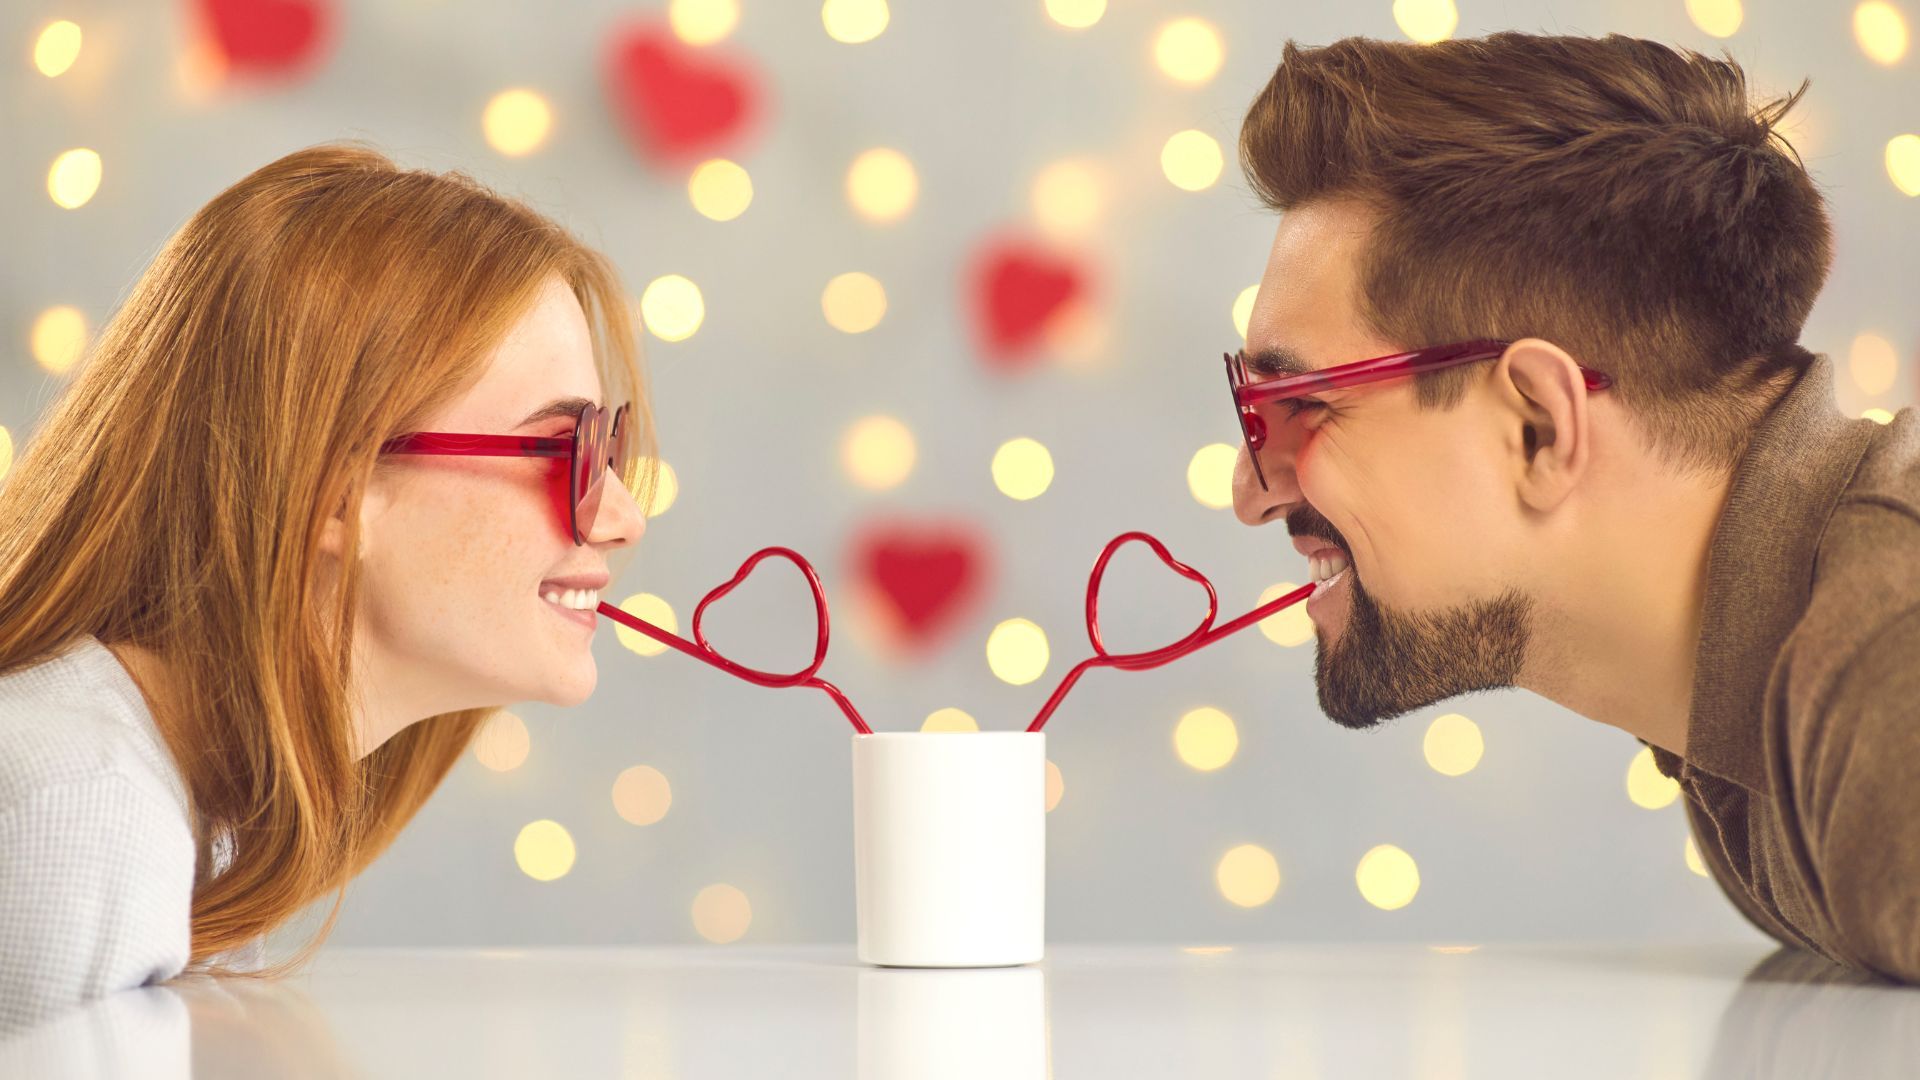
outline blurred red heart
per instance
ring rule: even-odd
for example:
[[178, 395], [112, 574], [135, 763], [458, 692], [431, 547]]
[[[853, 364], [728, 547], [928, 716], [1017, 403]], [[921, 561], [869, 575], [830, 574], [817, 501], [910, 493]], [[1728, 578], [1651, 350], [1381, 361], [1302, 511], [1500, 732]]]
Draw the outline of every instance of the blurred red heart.
[[974, 309], [978, 335], [990, 361], [1003, 368], [1019, 367], [1044, 335], [1052, 321], [1086, 289], [1085, 275], [1075, 263], [1029, 241], [1005, 240], [991, 242], [977, 255], [972, 283]]
[[986, 543], [969, 523], [958, 521], [909, 522], [895, 521], [867, 526], [851, 545], [853, 576], [865, 593], [887, 642], [908, 652], [925, 651], [951, 629], [983, 592], [990, 562]]
[[315, 60], [331, 40], [335, 16], [329, 0], [199, 0], [198, 7], [211, 32], [213, 42], [234, 71], [250, 74], [278, 75], [291, 73]]
[[687, 47], [666, 27], [642, 24], [615, 36], [608, 63], [608, 89], [616, 114], [636, 147], [648, 158], [669, 162], [716, 154], [740, 139], [756, 116], [759, 100], [755, 77], [744, 61], [718, 59], [712, 49]]

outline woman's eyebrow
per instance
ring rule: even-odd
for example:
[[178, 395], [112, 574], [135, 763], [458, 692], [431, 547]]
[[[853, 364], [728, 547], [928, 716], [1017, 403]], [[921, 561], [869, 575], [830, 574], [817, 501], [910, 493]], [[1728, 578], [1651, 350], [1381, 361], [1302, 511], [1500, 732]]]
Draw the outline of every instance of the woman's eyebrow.
[[564, 416], [578, 418], [587, 407], [599, 407], [595, 403], [586, 398], [574, 396], [555, 399], [536, 410], [514, 427], [518, 429], [541, 421]]

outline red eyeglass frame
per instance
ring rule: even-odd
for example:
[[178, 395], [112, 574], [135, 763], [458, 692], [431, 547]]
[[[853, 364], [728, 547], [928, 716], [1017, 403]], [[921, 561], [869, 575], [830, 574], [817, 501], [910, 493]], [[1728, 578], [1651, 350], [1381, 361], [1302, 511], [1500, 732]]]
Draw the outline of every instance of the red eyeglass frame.
[[[1502, 356], [1511, 342], [1488, 338], [1404, 352], [1256, 382], [1247, 379], [1244, 353], [1224, 353], [1229, 384], [1248, 454], [1263, 491], [1268, 488], [1258, 454], [1266, 439], [1266, 422], [1254, 411], [1256, 407], [1322, 392], [1400, 378]], [[1579, 370], [1589, 391], [1600, 391], [1614, 385], [1611, 375], [1582, 366]]]
[[624, 468], [631, 445], [630, 402], [610, 411], [590, 404], [583, 408], [570, 435], [562, 437], [535, 437], [476, 433], [414, 432], [394, 437], [382, 445], [382, 454], [457, 456], [564, 458], [568, 460], [569, 510], [565, 523], [578, 547], [583, 545], [599, 510], [607, 470]]

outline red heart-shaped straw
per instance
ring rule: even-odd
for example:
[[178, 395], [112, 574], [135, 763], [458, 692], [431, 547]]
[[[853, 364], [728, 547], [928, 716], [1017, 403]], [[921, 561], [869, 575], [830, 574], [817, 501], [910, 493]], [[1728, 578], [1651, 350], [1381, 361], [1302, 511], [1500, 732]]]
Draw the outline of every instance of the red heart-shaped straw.
[[[1202, 574], [1174, 558], [1159, 540], [1143, 532], [1124, 533], [1110, 541], [1097, 561], [1089, 580], [1086, 602], [1086, 616], [1089, 639], [1097, 655], [1109, 659], [1121, 666], [1149, 662], [1163, 654], [1183, 652], [1207, 632], [1218, 613], [1217, 595], [1211, 582]], [[1162, 563], [1180, 575], [1201, 585], [1207, 591], [1208, 613], [1192, 632], [1173, 644], [1154, 650], [1129, 654], [1110, 654], [1104, 646], [1098, 620], [1098, 602], [1107, 565], [1120, 548], [1133, 541], [1145, 543], [1153, 550]]]
[[783, 558], [792, 563], [806, 577], [816, 611], [816, 649], [810, 665], [794, 673], [783, 675], [737, 665], [743, 673], [760, 685], [771, 687], [782, 687], [803, 684], [815, 675], [825, 659], [829, 640], [829, 618], [822, 586], [811, 565], [794, 551], [779, 546], [758, 551], [743, 563], [731, 579], [707, 593], [697, 606], [692, 621], [693, 638], [700, 649], [718, 655], [705, 637], [702, 625], [705, 612], [710, 605], [727, 595], [746, 579], [760, 562], [769, 557]]
[[[768, 547], [751, 555], [728, 581], [708, 592], [696, 608], [691, 625], [695, 639], [692, 643], [604, 601], [598, 607], [599, 613], [641, 634], [735, 676], [767, 688], [805, 686], [820, 689], [829, 694], [858, 733], [872, 734], [870, 727], [838, 687], [816, 676], [828, 649], [830, 627], [824, 592], [816, 572], [806, 558], [785, 547]], [[778, 674], [752, 669], [724, 657], [706, 641], [702, 627], [705, 609], [740, 585], [759, 563], [770, 556], [784, 558], [800, 570], [808, 584], [816, 610], [816, 647], [811, 663], [796, 673]]]
[[[1122, 534], [1109, 542], [1097, 561], [1089, 581], [1086, 603], [1087, 632], [1095, 655], [1068, 671], [1026, 731], [1039, 732], [1080, 677], [1092, 667], [1115, 667], [1124, 670], [1146, 670], [1163, 665], [1217, 641], [1312, 595], [1315, 587], [1310, 582], [1218, 628], [1213, 625], [1218, 610], [1217, 593], [1208, 578], [1175, 558], [1161, 542], [1147, 533], [1137, 531]], [[1145, 542], [1168, 568], [1204, 586], [1208, 597], [1208, 613], [1192, 632], [1167, 646], [1135, 653], [1111, 654], [1104, 647], [1098, 620], [1098, 601], [1106, 567], [1119, 548], [1132, 541]]]
[[[768, 547], [749, 557], [730, 579], [705, 595], [693, 614], [691, 642], [603, 601], [598, 607], [599, 613], [649, 638], [742, 679], [769, 688], [804, 686], [820, 689], [829, 694], [857, 731], [865, 735], [873, 732], [843, 693], [816, 675], [824, 661], [829, 641], [829, 619], [823, 588], [811, 564], [800, 554], [784, 547]], [[1204, 575], [1174, 558], [1160, 540], [1137, 530], [1115, 537], [1102, 552], [1089, 579], [1086, 606], [1088, 638], [1096, 654], [1068, 672], [1026, 731], [1039, 732], [1069, 691], [1086, 671], [1096, 666], [1135, 671], [1161, 666], [1232, 634], [1312, 595], [1317, 587], [1310, 582], [1227, 623], [1215, 626], [1218, 604], [1215, 588]], [[808, 584], [816, 609], [816, 647], [811, 663], [797, 672], [782, 674], [752, 669], [721, 656], [704, 635], [703, 620], [706, 609], [740, 585], [760, 562], [770, 557], [784, 558], [800, 570]], [[1206, 589], [1208, 612], [1194, 630], [1169, 645], [1139, 652], [1115, 654], [1107, 651], [1100, 634], [1098, 604], [1105, 571], [1113, 555], [1128, 542], [1146, 543], [1166, 567]]]

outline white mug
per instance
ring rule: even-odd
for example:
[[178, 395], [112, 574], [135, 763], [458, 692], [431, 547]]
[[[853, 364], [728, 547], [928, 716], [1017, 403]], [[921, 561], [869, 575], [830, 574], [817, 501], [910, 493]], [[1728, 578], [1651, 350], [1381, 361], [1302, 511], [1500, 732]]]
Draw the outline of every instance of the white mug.
[[904, 967], [990, 967], [1033, 963], [1044, 956], [1045, 828], [1045, 734], [1023, 732], [910, 732], [854, 735], [852, 749], [858, 956], [866, 964]]

